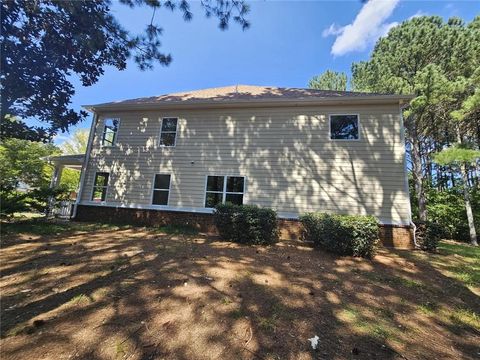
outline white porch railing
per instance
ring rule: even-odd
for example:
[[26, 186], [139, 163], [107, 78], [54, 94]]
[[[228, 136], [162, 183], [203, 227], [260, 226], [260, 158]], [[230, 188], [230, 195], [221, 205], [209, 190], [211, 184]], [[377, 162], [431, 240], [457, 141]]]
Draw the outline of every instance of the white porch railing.
[[66, 219], [70, 219], [73, 213], [73, 208], [75, 201], [73, 200], [63, 200], [65, 201], [61, 201], [55, 202], [51, 208], [51, 214], [55, 217]]

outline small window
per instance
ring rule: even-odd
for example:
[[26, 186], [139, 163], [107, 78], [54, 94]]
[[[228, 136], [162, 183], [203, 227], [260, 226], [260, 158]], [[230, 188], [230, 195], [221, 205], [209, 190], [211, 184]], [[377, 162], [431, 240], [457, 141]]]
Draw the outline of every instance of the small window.
[[205, 208], [212, 208], [219, 204], [225, 203], [227, 202], [239, 205], [243, 205], [243, 200], [245, 179], [244, 177], [226, 176], [208, 176], [207, 179], [205, 203]]
[[177, 125], [178, 119], [176, 118], [163, 118], [162, 121], [160, 139], [160, 146], [168, 147], [172, 147], [175, 146], [176, 139]]
[[359, 140], [359, 126], [358, 115], [330, 115], [330, 138], [333, 140]]
[[109, 173], [103, 172], [97, 172], [95, 176], [95, 178], [92, 196], [92, 201], [101, 202], [105, 201], [107, 192], [109, 176]]
[[170, 188], [171, 175], [157, 174], [156, 173], [154, 181], [153, 195], [152, 204], [155, 205], [168, 205], [169, 194]]
[[119, 123], [119, 119], [105, 119], [104, 125], [104, 129], [102, 139], [102, 146], [112, 146], [115, 144]]

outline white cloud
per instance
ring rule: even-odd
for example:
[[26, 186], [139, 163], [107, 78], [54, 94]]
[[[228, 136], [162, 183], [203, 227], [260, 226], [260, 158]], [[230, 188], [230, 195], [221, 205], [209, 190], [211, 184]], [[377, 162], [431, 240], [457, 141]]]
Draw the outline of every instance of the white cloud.
[[386, 35], [390, 29], [399, 24], [396, 22], [389, 23], [385, 22], [390, 16], [398, 4], [400, 0], [370, 0], [363, 6], [352, 23], [343, 27], [338, 27], [333, 23], [329, 28], [324, 30], [322, 36], [336, 35], [337, 37], [331, 49], [331, 53], [335, 56], [340, 56], [353, 51], [361, 51], [365, 50], [367, 46], [375, 42], [378, 38]]
[[325, 29], [322, 33], [322, 37], [327, 37], [332, 35], [336, 35], [334, 36], [341, 34], [343, 31], [343, 27], [338, 26], [334, 23], [330, 25], [330, 27]]

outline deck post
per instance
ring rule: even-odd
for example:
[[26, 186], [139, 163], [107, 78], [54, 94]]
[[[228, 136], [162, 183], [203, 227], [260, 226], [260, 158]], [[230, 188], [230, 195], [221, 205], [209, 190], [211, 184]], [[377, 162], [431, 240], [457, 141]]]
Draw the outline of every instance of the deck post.
[[52, 176], [50, 186], [51, 189], [58, 187], [59, 183], [60, 183], [61, 177], [63, 170], [64, 166], [59, 164], [55, 164], [54, 166], [54, 170]]
[[[65, 165], [57, 164], [59, 163], [54, 163], [54, 169], [51, 180], [50, 185], [50, 189], [55, 189], [59, 185], [64, 166]], [[48, 198], [48, 202], [46, 210], [46, 216], [49, 217], [52, 213], [54, 209], [55, 203], [55, 199], [52, 195]]]

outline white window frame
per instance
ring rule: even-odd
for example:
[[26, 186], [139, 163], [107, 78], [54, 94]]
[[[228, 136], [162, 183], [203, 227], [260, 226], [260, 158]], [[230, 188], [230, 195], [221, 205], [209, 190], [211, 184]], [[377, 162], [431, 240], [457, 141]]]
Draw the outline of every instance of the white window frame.
[[[206, 204], [207, 192], [212, 193], [222, 193], [222, 204], [225, 204], [226, 200], [226, 195], [229, 194], [235, 194], [239, 195], [239, 194], [243, 195], [243, 199], [245, 200], [246, 190], [247, 178], [246, 176], [236, 175], [225, 175], [209, 174], [205, 176], [204, 198], [203, 203], [203, 207], [207, 209], [214, 209], [206, 206]], [[238, 177], [243, 178], [243, 192], [228, 192], [226, 191], [227, 185], [227, 178], [229, 177]], [[209, 191], [207, 190], [208, 184], [208, 177], [223, 177], [223, 187], [222, 191]]]
[[[103, 129], [100, 141], [101, 141], [101, 147], [105, 147], [107, 148], [115, 146], [117, 142], [119, 130], [120, 128], [121, 119], [116, 117], [108, 117], [104, 119], [103, 120]], [[106, 121], [109, 120], [118, 120], [117, 130], [116, 131], [114, 135], [113, 143], [111, 144], [104, 144], [104, 140], [106, 132]]]
[[[357, 113], [332, 113], [328, 115], [328, 123], [329, 127], [328, 136], [330, 141], [338, 141], [342, 142], [345, 141], [349, 142], [354, 141], [360, 141], [361, 139], [361, 126], [360, 115]], [[331, 134], [331, 117], [334, 116], [353, 116], [351, 115], [357, 116], [358, 128], [358, 138], [356, 139], [332, 139]]]
[[[169, 173], [156, 173], [153, 175], [152, 188], [152, 192], [150, 204], [154, 207], [164, 208], [169, 206], [170, 200], [171, 188], [172, 184], [173, 174]], [[157, 175], [169, 175], [170, 179], [168, 191], [168, 198], [167, 203], [166, 205], [154, 204], [153, 203], [155, 190], [165, 191], [168, 189], [165, 189], [155, 188], [155, 179]]]
[[[160, 127], [160, 132], [158, 142], [158, 146], [164, 148], [176, 148], [178, 130], [179, 120], [179, 118], [174, 116], [169, 116], [167, 117], [163, 117], [161, 118]], [[173, 133], [173, 131], [167, 131], [163, 132], [162, 130], [163, 124], [164, 119], [176, 119], [175, 137], [173, 145], [165, 145], [161, 144], [161, 138], [163, 133]]]
[[[111, 179], [111, 173], [106, 171], [96, 171], [94, 176], [92, 190], [90, 198], [90, 202], [91, 201], [95, 203], [99, 203], [102, 204], [106, 203]], [[108, 174], [107, 184], [106, 186], [102, 186], [100, 187], [105, 188], [105, 200], [99, 200], [101, 201], [95, 200], [94, 201], [94, 196], [96, 185], [97, 174]]]

